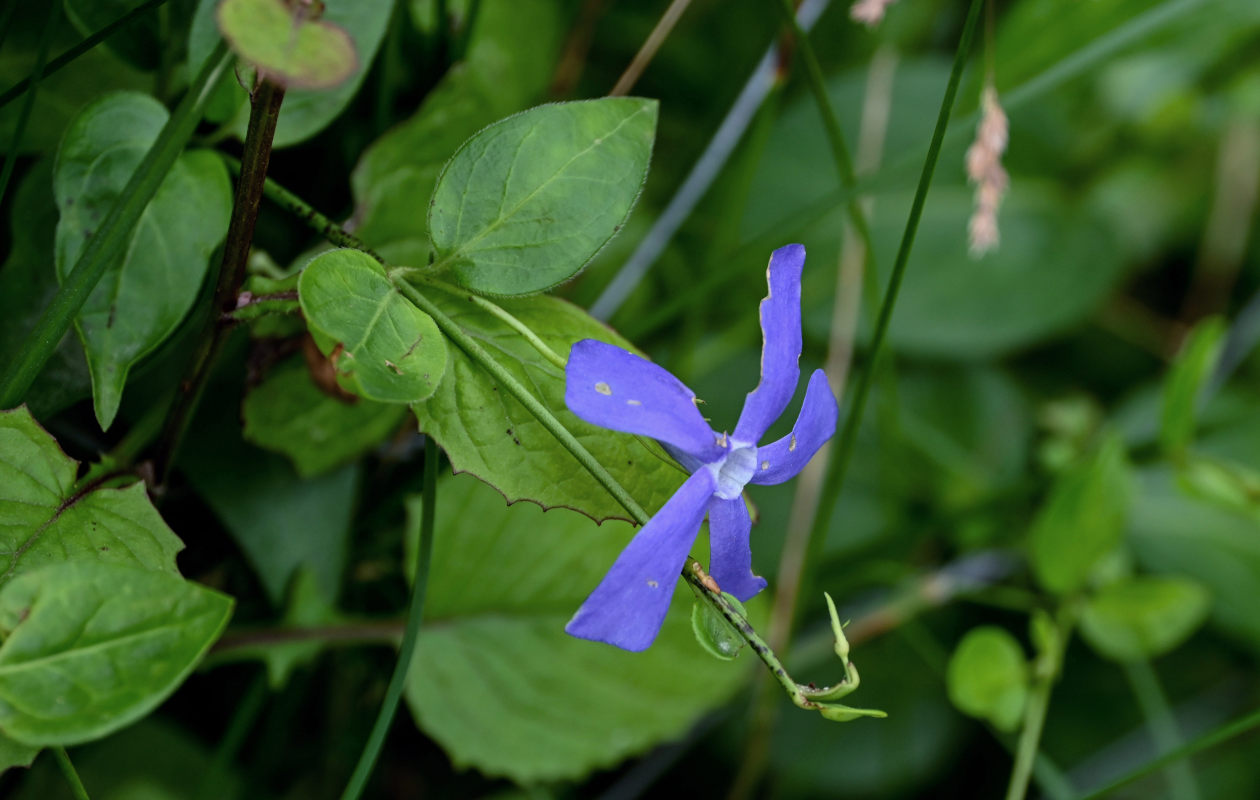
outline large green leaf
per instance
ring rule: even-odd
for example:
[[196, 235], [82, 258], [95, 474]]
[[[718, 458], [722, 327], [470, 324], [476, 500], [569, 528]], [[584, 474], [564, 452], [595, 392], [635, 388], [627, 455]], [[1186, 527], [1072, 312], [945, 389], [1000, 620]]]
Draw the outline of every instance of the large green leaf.
[[[302, 142], [322, 130], [342, 112], [359, 90], [380, 45], [393, 10], [394, 0], [323, 0], [321, 21], [335, 26], [345, 31], [352, 41], [358, 59], [355, 68], [348, 78], [332, 89], [292, 89], [286, 92], [273, 141], [273, 147], [281, 148]], [[188, 62], [193, 72], [202, 64], [217, 43], [219, 35], [215, 20], [215, 12], [221, 0], [199, 0], [189, 33]], [[235, 81], [225, 84], [224, 91], [237, 98], [238, 113], [229, 126], [237, 136], [243, 138], [248, 118], [245, 89]]]
[[368, 255], [353, 249], [338, 249], [318, 255], [304, 269], [298, 284], [299, 298], [307, 323], [321, 351], [330, 357], [342, 387], [367, 399], [392, 403], [420, 402], [434, 393], [447, 367], [447, 345], [433, 320], [395, 290], [381, 265]]
[[[171, 335], [192, 305], [208, 267], [210, 255], [225, 234], [232, 203], [230, 183], [223, 162], [207, 151], [192, 151], [180, 156], [140, 219], [122, 261], [110, 267], [79, 313], [75, 323], [85, 348], [92, 377], [96, 416], [103, 428], [108, 428], [117, 412], [129, 369]], [[61, 144], [54, 173], [54, 192], [61, 215], [56, 232], [57, 274], [64, 280], [169, 117], [165, 108], [151, 97], [136, 93], [118, 93], [100, 98], [75, 117]]]
[[85, 493], [74, 493], [76, 463], [62, 452], [53, 438], [35, 422], [25, 407], [0, 414], [0, 587], [29, 571], [45, 565], [68, 561], [87, 561], [136, 566], [176, 575], [175, 554], [184, 546], [163, 521], [146, 497], [144, 485], [139, 483], [124, 489], [100, 489]]
[[1032, 525], [1029, 544], [1033, 569], [1041, 585], [1053, 592], [1063, 594], [1075, 592], [1085, 586], [1096, 563], [1115, 548], [1122, 539], [1130, 504], [1130, 474], [1123, 446], [1118, 437], [1110, 436], [1095, 451], [1059, 477]]
[[[562, 628], [634, 533], [629, 525], [613, 523], [597, 527], [585, 517], [566, 511], [545, 512], [526, 504], [508, 508], [498, 494], [467, 476], [439, 483], [436, 534], [425, 615], [405, 695], [421, 728], [440, 743], [456, 765], [526, 783], [577, 778], [596, 768], [610, 766], [661, 741], [683, 734], [699, 715], [727, 699], [747, 674], [748, 659], [733, 664], [716, 661], [695, 644], [689, 621], [691, 592], [680, 584], [661, 635], [649, 650], [637, 654], [567, 636]], [[416, 540], [420, 502], [409, 503], [411, 540]]]
[[354, 219], [357, 235], [373, 245], [409, 238], [427, 240], [427, 211], [440, 170], [457, 148], [477, 131], [537, 100], [550, 81], [562, 29], [554, 0], [519, 0], [480, 4], [464, 61], [452, 68], [432, 90], [414, 115], [385, 133], [365, 151], [350, 178], [357, 204]]
[[[422, 432], [435, 436], [457, 472], [470, 472], [496, 487], [511, 502], [527, 498], [547, 508], [568, 506], [598, 519], [625, 518], [626, 512], [533, 416], [459, 349], [451, 346], [447, 372], [433, 397], [412, 406]], [[537, 396], [578, 439], [648, 511], [654, 511], [669, 498], [685, 477], [654, 442], [592, 426], [578, 419], [564, 405], [564, 371], [548, 361], [507, 324], [468, 302], [466, 296], [425, 286], [428, 296], [487, 349], [492, 356]], [[564, 358], [574, 341], [593, 337], [631, 349], [627, 343], [574, 305], [546, 295], [501, 301], [501, 306], [534, 331], [545, 343]]]
[[1029, 669], [1025, 654], [1018, 641], [1004, 629], [994, 626], [982, 626], [970, 630], [959, 643], [949, 661], [946, 679], [950, 700], [958, 709], [971, 716], [987, 719], [1001, 730], [1010, 731], [1018, 727], [1028, 695]]
[[315, 477], [356, 458], [379, 444], [400, 427], [407, 413], [406, 406], [361, 400], [352, 403], [331, 396], [316, 387], [302, 358], [293, 358], [275, 368], [262, 383], [249, 392], [243, 403], [244, 436], [249, 442], [287, 456], [301, 477]]
[[118, 564], [75, 562], [52, 565], [16, 578], [0, 589], [0, 630], [6, 634], [0, 650], [0, 730], [22, 743], [34, 745], [74, 744], [104, 736], [151, 711], [182, 682], [225, 626], [232, 610], [232, 599], [172, 575]]
[[1184, 578], [1160, 576], [1131, 578], [1104, 588], [1086, 602], [1080, 619], [1082, 636], [1100, 654], [1117, 661], [1133, 661], [1151, 659], [1172, 650], [1188, 638], [1204, 622], [1210, 607], [1210, 597], [1200, 584]]
[[635, 203], [647, 173], [657, 119], [657, 102], [636, 98], [607, 98], [537, 107], [490, 126], [465, 143], [445, 166], [435, 189], [429, 213], [430, 235], [439, 260], [451, 268], [460, 284], [479, 293], [504, 296], [543, 291], [575, 275], [619, 230]]
[[[58, 289], [57, 275], [48, 265], [48, 254], [52, 251], [58, 215], [52, 192], [52, 159], [42, 159], [29, 170], [17, 188], [12, 206], [11, 231], [11, 247], [8, 258], [0, 268], [0, 363], [13, 364], [29, 333]], [[76, 336], [69, 334], [63, 338], [27, 394], [25, 402], [36, 416], [43, 418], [91, 394], [91, 385], [83, 350]]]

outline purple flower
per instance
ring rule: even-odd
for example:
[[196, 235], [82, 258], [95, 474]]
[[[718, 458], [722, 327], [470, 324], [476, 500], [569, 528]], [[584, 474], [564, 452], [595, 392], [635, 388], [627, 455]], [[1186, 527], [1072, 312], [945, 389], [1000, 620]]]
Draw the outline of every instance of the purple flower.
[[581, 419], [604, 428], [656, 438], [692, 475], [635, 536], [565, 628], [569, 634], [635, 651], [644, 650], [654, 641], [666, 614], [679, 573], [707, 511], [710, 521], [710, 573], [723, 590], [745, 601], [767, 586], [765, 580], [752, 573], [749, 535], [752, 522], [741, 494], [747, 484], [779, 484], [796, 475], [834, 431], [839, 408], [821, 369], [812, 374], [798, 419], [790, 435], [761, 447], [757, 443], [794, 396], [799, 377], [799, 356], [802, 347], [800, 301], [804, 247], [794, 243], [773, 252], [768, 269], [769, 295], [759, 304], [763, 341], [760, 382], [748, 396], [733, 434], [713, 432], [698, 410], [694, 393], [665, 369], [615, 346], [589, 338], [573, 345], [566, 367], [566, 406]]

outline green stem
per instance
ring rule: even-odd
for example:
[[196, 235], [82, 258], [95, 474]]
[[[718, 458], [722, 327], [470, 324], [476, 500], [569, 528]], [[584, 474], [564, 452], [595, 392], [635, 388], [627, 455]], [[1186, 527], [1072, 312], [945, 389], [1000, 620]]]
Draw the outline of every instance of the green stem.
[[1017, 745], [1015, 760], [1005, 800], [1024, 800], [1038, 756], [1039, 745], [1054, 684], [1061, 670], [1063, 659], [1074, 622], [1074, 617], [1071, 609], [1063, 608], [1054, 619], [1054, 633], [1052, 642], [1046, 650], [1040, 653], [1034, 664], [1033, 679], [1025, 709], [1024, 720]]
[[[1151, 665], [1146, 660], [1123, 664], [1125, 675], [1144, 714], [1152, 737], [1159, 753], [1171, 752], [1184, 743], [1175, 718], [1160, 684], [1158, 677]], [[1187, 761], [1180, 761], [1169, 766], [1165, 774], [1173, 800], [1198, 800], [1200, 794], [1192, 767]]]
[[1024, 800], [1036, 757], [1052, 690], [1052, 681], [1043, 679], [1035, 682], [1028, 697], [1023, 726], [1017, 745], [1015, 762], [1006, 794], [1006, 800]]
[[159, 485], [163, 485], [204, 390], [212, 369], [233, 327], [222, 319], [235, 309], [237, 294], [245, 276], [279, 113], [284, 97], [284, 89], [265, 80], [253, 93], [251, 111], [243, 148], [241, 166], [210, 314], [205, 323], [199, 346], [186, 376], [182, 382], [165, 426], [155, 462], [155, 475]]
[[1174, 750], [1167, 752], [1106, 785], [1080, 798], [1079, 800], [1099, 800], [1160, 769], [1200, 752], [1217, 746], [1260, 727], [1260, 708], [1220, 728], [1209, 732]]
[[808, 579], [820, 558], [822, 545], [843, 486], [856, 444], [858, 430], [874, 378], [878, 371], [880, 357], [929, 189], [979, 16], [984, 0], [972, 0], [955, 55], [951, 73], [910, 211], [877, 319], [865, 369], [858, 380], [852, 405], [839, 438], [834, 458], [829, 462], [820, 497], [825, 498], [814, 518], [809, 537], [806, 561], [806, 580], [802, 581], [804, 589], [808, 595]]
[[64, 747], [58, 746], [52, 749], [59, 766], [70, 788], [75, 800], [91, 800], [80, 778]]
[[505, 323], [529, 343], [541, 355], [548, 361], [563, 371], [567, 362], [526, 325], [505, 309], [492, 301], [448, 283], [425, 275], [417, 268], [398, 268], [394, 271], [401, 276], [416, 279], [450, 294], [465, 299], [478, 308]]
[[78, 259], [25, 341], [17, 350], [19, 354], [0, 379], [0, 408], [12, 408], [20, 403], [108, 267], [116, 262], [131, 240], [131, 234], [144, 211], [197, 125], [211, 89], [231, 61], [226, 46], [221, 41], [201, 69], [181, 102], [111, 208], [94, 236], [89, 238]]
[[50, 1], [45, 24], [40, 34], [34, 70], [29, 80], [30, 91], [19, 113], [10, 146], [9, 153], [0, 176], [0, 201], [2, 201], [20, 153], [23, 138], [35, 101], [39, 84], [44, 75], [51, 33], [55, 26], [59, 4]]
[[[163, 5], [168, 0], [148, 0], [81, 41], [48, 63], [42, 74], [46, 78], [57, 72], [109, 37], [119, 29], [141, 15], [154, 8]], [[0, 94], [0, 108], [2, 108], [25, 92], [33, 85], [34, 73]], [[17, 0], [13, 0], [11, 4], [15, 8], [18, 4]], [[54, 2], [51, 6], [59, 5]]]
[[420, 525], [418, 554], [407, 622], [394, 671], [378, 716], [354, 771], [342, 796], [342, 800], [356, 800], [362, 793], [370, 776], [393, 719], [403, 691], [420, 630], [433, 546], [439, 452], [436, 442], [431, 436], [426, 437], [423, 482], [423, 501]]

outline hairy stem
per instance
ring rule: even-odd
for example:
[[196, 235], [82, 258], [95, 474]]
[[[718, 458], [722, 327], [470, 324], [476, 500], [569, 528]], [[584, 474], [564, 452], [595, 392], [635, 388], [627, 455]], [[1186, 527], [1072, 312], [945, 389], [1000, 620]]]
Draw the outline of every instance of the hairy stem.
[[131, 234], [140, 217], [195, 129], [212, 88], [231, 60], [226, 46], [221, 41], [197, 75], [184, 98], [166, 123], [152, 146], [105, 217], [95, 235], [88, 239], [78, 259], [21, 347], [15, 351], [19, 354], [0, 379], [0, 408], [12, 408], [20, 403], [108, 267], [117, 261], [131, 240]]
[[1054, 684], [1059, 675], [1073, 624], [1072, 613], [1062, 608], [1054, 620], [1054, 630], [1053, 643], [1044, 652], [1040, 653], [1034, 667], [1033, 677], [1024, 714], [1024, 719], [1016, 748], [1015, 758], [1005, 800], [1024, 800], [1033, 771], [1038, 758], [1038, 750]]
[[284, 96], [284, 89], [265, 80], [253, 93], [251, 113], [243, 148], [243, 157], [212, 305], [212, 312], [206, 322], [201, 344], [176, 398], [165, 428], [155, 462], [155, 474], [159, 485], [165, 484], [171, 466], [208, 380], [212, 368], [227, 339], [232, 327], [223, 323], [222, 317], [235, 309], [237, 292], [244, 279], [281, 104]]
[[673, 0], [669, 5], [632, 60], [609, 93], [609, 96], [624, 96], [629, 92], [655, 55], [692, 0]]
[[426, 437], [423, 480], [423, 502], [421, 515], [417, 561], [407, 621], [397, 661], [379, 713], [354, 771], [342, 795], [342, 800], [356, 800], [363, 792], [384, 742], [401, 698], [420, 630], [433, 546], [439, 452], [433, 437]]

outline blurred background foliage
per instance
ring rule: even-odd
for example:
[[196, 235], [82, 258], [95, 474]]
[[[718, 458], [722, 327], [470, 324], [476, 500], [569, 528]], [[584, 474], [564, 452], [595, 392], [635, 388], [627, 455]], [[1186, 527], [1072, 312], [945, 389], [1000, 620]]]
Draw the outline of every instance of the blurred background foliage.
[[[568, 512], [512, 507], [467, 476], [444, 480], [438, 541], [428, 627], [407, 693], [421, 727], [396, 722], [372, 790], [378, 797], [631, 797], [660, 792], [720, 797], [749, 766], [760, 732], [772, 731], [758, 794], [772, 798], [994, 797], [1006, 786], [1014, 734], [1048, 646], [1041, 611], [1078, 618], [1053, 688], [1041, 751], [1075, 792], [1089, 791], [1260, 705], [1260, 358], [1255, 355], [1260, 275], [1256, 204], [1260, 162], [1260, 5], [1251, 0], [997, 0], [990, 34], [977, 37], [890, 330], [892, 380], [880, 380], [813, 579], [839, 601], [863, 675], [862, 701], [890, 716], [840, 726], [791, 708], [778, 695], [772, 729], [750, 715], [763, 676], [747, 653], [732, 665], [709, 660], [678, 620], [640, 661], [549, 636], [590, 589], [544, 567], [566, 562], [592, 583], [630, 533], [616, 522], [597, 529]], [[266, 319], [235, 338], [199, 415], [162, 513], [187, 544], [182, 571], [238, 598], [233, 627], [205, 667], [151, 719], [73, 754], [94, 798], [332, 797], [351, 767], [383, 691], [406, 597], [402, 533], [415, 528], [416, 436], [394, 407], [340, 404], [308, 379], [294, 321]], [[326, 0], [326, 19], [347, 28], [361, 61], [340, 89], [294, 91], [285, 99], [270, 175], [400, 263], [427, 257], [424, 214], [439, 168], [464, 139], [486, 124], [537, 103], [607, 94], [669, 4], [666, 0]], [[609, 323], [694, 388], [718, 427], [736, 418], [760, 352], [756, 308], [769, 250], [792, 241], [806, 244], [804, 369], [823, 365], [833, 333], [833, 304], [844, 229], [841, 195], [818, 110], [785, 41], [771, 91], [727, 165]], [[829, 3], [812, 34], [843, 129], [858, 158], [882, 285], [892, 265], [966, 8], [955, 0], [898, 0], [875, 29], [853, 23], [843, 2]], [[72, 116], [105, 91], [144, 90], [170, 105], [213, 44], [213, 3], [169, 0], [41, 85], [3, 214], [0, 333], [9, 349], [53, 289], [51, 159]], [[779, 10], [763, 0], [693, 0], [632, 91], [662, 103], [649, 182], [626, 228], [560, 296], [589, 307], [668, 204], [767, 48], [781, 37]], [[71, 456], [92, 458], [150, 412], [150, 390], [176, 381], [192, 347], [190, 322], [135, 369], [116, 426], [103, 435], [95, 423], [81, 347], [69, 336], [29, 402]], [[1011, 125], [1001, 247], [979, 259], [968, 254], [966, 226], [973, 205], [962, 157], [975, 132], [986, 56]], [[1144, 778], [1116, 797], [1260, 797], [1255, 732]], [[290, 214], [266, 204], [257, 226], [252, 281], [282, 281], [322, 244]], [[753, 566], [774, 582], [800, 489], [795, 483], [758, 489]], [[834, 680], [821, 597], [807, 597], [789, 664], [800, 679]], [[12, 86], [31, 72], [45, 10], [19, 3], [0, 47], [0, 84]], [[226, 76], [195, 143], [235, 155], [248, 109], [235, 75]], [[50, 49], [56, 54], [140, 2], [66, 0]], [[69, 796], [51, 762], [0, 777], [0, 790], [25, 799]], [[873, 313], [862, 308], [854, 369], [863, 369]], [[20, 102], [0, 110], [0, 140], [10, 140]], [[755, 620], [769, 616], [770, 591], [748, 604]], [[327, 636], [284, 638], [292, 628], [331, 631]]]

